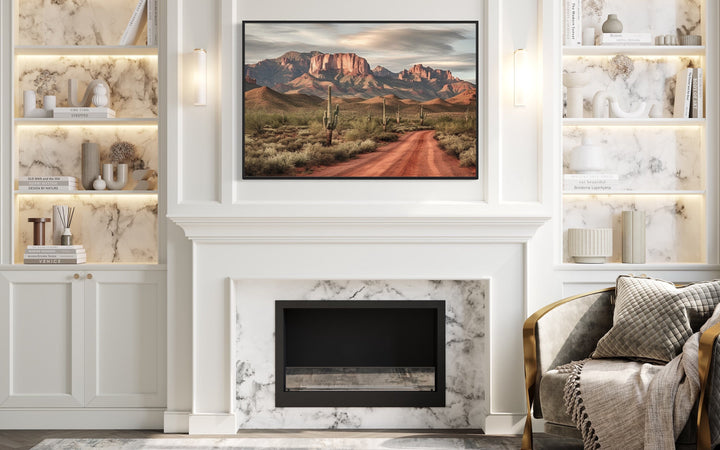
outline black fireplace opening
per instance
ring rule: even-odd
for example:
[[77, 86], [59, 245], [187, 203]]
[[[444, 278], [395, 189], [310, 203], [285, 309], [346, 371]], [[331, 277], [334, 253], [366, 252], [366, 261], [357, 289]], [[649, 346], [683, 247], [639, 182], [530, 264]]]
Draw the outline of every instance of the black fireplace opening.
[[412, 300], [390, 301], [375, 300], [370, 301], [276, 301], [275, 317], [276, 321], [275, 347], [276, 353], [276, 407], [445, 407], [445, 300]]

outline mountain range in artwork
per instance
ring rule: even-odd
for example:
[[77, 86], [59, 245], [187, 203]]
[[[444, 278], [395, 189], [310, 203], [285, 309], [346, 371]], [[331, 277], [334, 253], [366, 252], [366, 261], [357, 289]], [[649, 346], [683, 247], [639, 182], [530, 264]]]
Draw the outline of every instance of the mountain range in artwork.
[[[388, 59], [385, 50], [368, 49], [370, 53], [389, 60], [395, 71], [380, 64], [372, 65], [360, 52], [289, 49], [278, 56], [259, 58], [244, 65], [243, 92], [244, 131], [243, 178], [294, 177], [332, 178], [477, 178], [477, 85], [454, 74], [450, 68], [439, 68], [423, 62], [419, 54], [416, 62], [403, 67]], [[366, 33], [381, 33], [391, 29], [396, 35], [413, 33], [410, 24], [369, 23], [359, 31]], [[277, 44], [268, 39], [261, 42], [254, 35], [245, 39], [246, 49], [255, 44], [261, 49]], [[342, 24], [336, 24], [338, 36], [342, 40]], [[437, 24], [437, 28], [452, 27], [453, 23]], [[312, 22], [306, 26], [312, 32]]]

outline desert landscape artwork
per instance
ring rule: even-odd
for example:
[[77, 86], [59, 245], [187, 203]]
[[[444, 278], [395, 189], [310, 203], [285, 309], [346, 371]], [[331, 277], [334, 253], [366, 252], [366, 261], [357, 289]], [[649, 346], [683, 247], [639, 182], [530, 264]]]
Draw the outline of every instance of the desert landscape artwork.
[[325, 22], [245, 21], [243, 25], [243, 179], [285, 178], [325, 178], [478, 179], [477, 22]]

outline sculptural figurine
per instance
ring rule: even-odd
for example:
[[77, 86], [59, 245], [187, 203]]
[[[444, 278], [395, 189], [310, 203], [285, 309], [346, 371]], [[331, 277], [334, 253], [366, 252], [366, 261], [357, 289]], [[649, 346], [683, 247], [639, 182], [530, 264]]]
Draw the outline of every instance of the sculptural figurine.
[[593, 98], [593, 118], [604, 118], [609, 116], [616, 118], [637, 118], [647, 116], [646, 102], [641, 102], [639, 106], [632, 111], [627, 112], [621, 109], [616, 96], [606, 91], [598, 91]]
[[100, 90], [98, 93], [98, 100], [102, 95], [105, 95], [105, 105], [100, 105], [96, 104], [96, 106], [105, 106], [107, 103], [107, 98], [110, 94], [110, 89], [108, 84], [104, 81], [99, 79], [91, 81], [88, 85], [84, 94], [82, 100], [78, 100], [77, 91], [77, 80], [73, 79], [68, 79], [68, 104], [72, 107], [88, 107], [92, 104], [96, 86], [102, 85], [105, 89], [104, 94]]
[[29, 90], [25, 90], [23, 93], [23, 117], [28, 118], [47, 118], [53, 116], [53, 111], [56, 106], [56, 97], [47, 95], [43, 99], [43, 108], [37, 108], [36, 101], [36, 95], [35, 91]]

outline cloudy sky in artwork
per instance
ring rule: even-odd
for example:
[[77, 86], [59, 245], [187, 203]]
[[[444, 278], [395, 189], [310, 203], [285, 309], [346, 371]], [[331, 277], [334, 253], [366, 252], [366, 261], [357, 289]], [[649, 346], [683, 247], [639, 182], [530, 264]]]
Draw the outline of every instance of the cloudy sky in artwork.
[[476, 35], [477, 23], [423, 23], [401, 22], [390, 23], [288, 22], [246, 22], [244, 38], [244, 64], [252, 64], [264, 59], [273, 59], [289, 51], [307, 52], [318, 51], [325, 53], [355, 53], [365, 58], [372, 68], [379, 65], [397, 73], [418, 63], [437, 69], [449, 70], [457, 77], [474, 83], [476, 78], [477, 46]]

